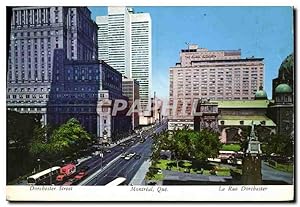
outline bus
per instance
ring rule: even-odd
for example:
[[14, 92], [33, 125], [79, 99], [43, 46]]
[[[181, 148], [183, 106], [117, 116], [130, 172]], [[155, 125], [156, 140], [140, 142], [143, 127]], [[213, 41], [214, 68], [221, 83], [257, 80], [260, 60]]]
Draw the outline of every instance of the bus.
[[50, 177], [51, 175], [54, 181], [55, 179], [55, 178], [59, 173], [61, 167], [57, 166], [53, 166], [55, 167], [50, 168], [35, 174], [28, 177], [27, 179], [27, 183], [30, 185], [46, 184], [50, 183]]
[[227, 159], [235, 157], [237, 153], [234, 151], [221, 151], [220, 149], [218, 158], [221, 159]]
[[118, 177], [116, 178], [112, 181], [105, 185], [106, 186], [110, 187], [114, 186], [127, 185], [125, 184], [126, 178], [122, 177]]

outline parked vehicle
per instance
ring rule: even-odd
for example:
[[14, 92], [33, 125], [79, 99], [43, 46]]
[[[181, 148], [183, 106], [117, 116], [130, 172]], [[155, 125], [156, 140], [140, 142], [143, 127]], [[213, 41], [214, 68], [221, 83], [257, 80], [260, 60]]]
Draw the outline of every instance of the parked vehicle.
[[89, 170], [90, 167], [88, 166], [82, 166], [80, 169], [80, 171], [85, 171]]
[[73, 178], [71, 179], [70, 179], [62, 185], [67, 186], [71, 186], [69, 185], [75, 184], [75, 183], [77, 180]]
[[56, 175], [57, 176], [60, 171], [60, 167], [59, 166], [55, 166], [51, 168], [50, 168], [35, 174], [28, 177], [27, 179], [27, 183], [30, 185], [47, 184], [50, 180], [50, 176], [54, 177], [54, 179]]
[[74, 177], [76, 180], [80, 180], [86, 176], [87, 176], [87, 172], [85, 171], [81, 171]]
[[76, 165], [72, 164], [68, 164], [64, 166], [65, 167], [60, 168], [60, 174], [56, 177], [56, 181], [60, 182], [65, 180], [75, 173], [76, 171]]

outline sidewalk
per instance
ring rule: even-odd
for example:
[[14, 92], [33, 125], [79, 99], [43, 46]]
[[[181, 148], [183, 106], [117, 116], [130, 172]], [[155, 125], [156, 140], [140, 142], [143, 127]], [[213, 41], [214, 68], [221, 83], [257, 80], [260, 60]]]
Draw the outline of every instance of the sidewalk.
[[112, 148], [119, 144], [131, 139], [132, 138], [136, 136], [137, 135], [131, 135], [127, 137], [122, 139], [123, 140], [118, 140], [118, 142], [114, 143], [112, 143], [112, 144], [108, 146], [108, 148]]
[[146, 160], [141, 166], [130, 182], [129, 185], [146, 185], [145, 180], [146, 173], [147, 173], [150, 166], [151, 166], [151, 162], [150, 160]]

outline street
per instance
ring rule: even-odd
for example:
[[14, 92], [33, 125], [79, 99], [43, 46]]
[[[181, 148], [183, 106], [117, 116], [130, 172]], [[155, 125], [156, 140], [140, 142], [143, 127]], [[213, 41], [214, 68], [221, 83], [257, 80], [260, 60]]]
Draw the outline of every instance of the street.
[[287, 184], [293, 184], [294, 180], [293, 182], [294, 178], [293, 173], [281, 172], [283, 171], [276, 170], [266, 165], [266, 164], [263, 160], [262, 162], [262, 179], [265, 180], [274, 181], [278, 181], [285, 182]]
[[[102, 164], [101, 163], [101, 156], [95, 156], [89, 160], [80, 165], [89, 167], [88, 174], [91, 175], [78, 185], [105, 185], [114, 179], [118, 177], [126, 177], [126, 184], [128, 184], [140, 167], [145, 160], [149, 159], [151, 152], [151, 146], [153, 141], [151, 137], [152, 134], [161, 132], [162, 130], [166, 128], [166, 123], [161, 124], [152, 133], [151, 131], [144, 134], [145, 141], [141, 143], [139, 138], [134, 137], [128, 141], [122, 142], [126, 145], [128, 145], [123, 151], [122, 146], [118, 145], [112, 148], [110, 153], [104, 153]], [[138, 160], [136, 155], [128, 160], [126, 160], [120, 156], [123, 153], [128, 153], [133, 152], [141, 156]], [[99, 173], [94, 174], [99, 170]]]

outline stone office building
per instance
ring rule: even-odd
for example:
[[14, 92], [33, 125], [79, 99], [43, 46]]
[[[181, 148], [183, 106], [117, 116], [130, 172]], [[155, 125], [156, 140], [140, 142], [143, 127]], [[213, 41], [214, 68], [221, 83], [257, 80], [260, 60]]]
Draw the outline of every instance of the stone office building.
[[10, 31], [8, 55], [7, 86], [7, 106], [8, 110], [14, 110], [23, 113], [41, 113], [43, 118], [42, 122], [46, 125], [46, 108], [49, 98], [49, 94], [52, 89], [51, 85], [53, 78], [53, 57], [54, 49], [59, 48], [63, 50], [63, 58], [70, 60], [81, 60], [86, 61], [93, 60], [97, 60], [97, 25], [91, 18], [91, 11], [86, 7], [59, 7], [43, 6], [41, 7], [17, 7], [8, 9], [8, 20], [10, 20]]
[[[125, 77], [123, 77], [122, 81], [122, 85], [123, 95], [128, 97], [128, 100], [129, 108], [131, 108], [133, 103], [136, 102], [140, 103], [139, 92], [139, 84], [137, 80]], [[132, 108], [133, 113], [129, 116], [131, 116], [132, 122], [132, 130], [133, 130], [139, 126], [139, 113], [137, 108], [134, 109], [136, 110], [134, 113], [133, 109]]]
[[122, 95], [122, 75], [104, 62], [96, 60], [91, 61], [67, 60], [63, 58], [64, 52], [60, 49], [56, 49], [54, 53], [53, 80], [51, 85], [52, 91], [51, 89], [47, 110], [48, 122], [53, 125], [59, 125], [66, 122], [70, 118], [75, 117], [87, 131], [101, 139], [102, 138], [109, 142], [116, 140], [120, 134], [129, 133], [131, 129], [131, 119], [124, 113], [126, 110], [121, 111], [114, 116], [112, 113], [113, 102], [118, 99], [128, 101], [128, 98]]

